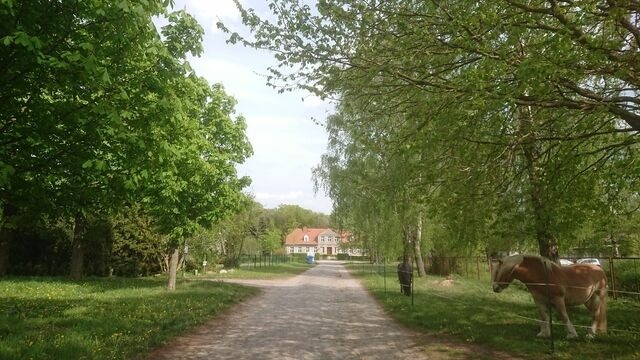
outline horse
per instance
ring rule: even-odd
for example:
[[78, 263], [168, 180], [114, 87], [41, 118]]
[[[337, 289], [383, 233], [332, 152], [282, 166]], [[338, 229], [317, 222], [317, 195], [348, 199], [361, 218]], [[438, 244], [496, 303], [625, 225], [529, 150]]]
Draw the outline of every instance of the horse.
[[413, 274], [412, 267], [411, 263], [407, 261], [402, 261], [404, 262], [399, 263], [397, 267], [397, 273], [400, 285], [401, 293], [407, 296], [411, 296], [411, 285]]
[[492, 286], [494, 292], [499, 293], [507, 287], [515, 279], [525, 284], [532, 296], [537, 307], [541, 321], [538, 337], [549, 337], [551, 334], [547, 309], [550, 304], [554, 305], [566, 327], [567, 333], [567, 338], [574, 338], [578, 336], [575, 329], [568, 316], [565, 306], [585, 305], [592, 315], [592, 323], [588, 330], [588, 337], [606, 333], [607, 325], [606, 318], [607, 286], [605, 273], [599, 266], [591, 264], [576, 264], [568, 266], [561, 266], [547, 259], [532, 255], [513, 255], [502, 258], [495, 264], [492, 274]]

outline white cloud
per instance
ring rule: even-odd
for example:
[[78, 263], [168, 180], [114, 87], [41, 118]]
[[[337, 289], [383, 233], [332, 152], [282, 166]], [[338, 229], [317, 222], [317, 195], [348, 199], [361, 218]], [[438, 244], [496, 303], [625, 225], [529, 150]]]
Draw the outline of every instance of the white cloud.
[[240, 19], [240, 14], [233, 0], [187, 0], [185, 4], [188, 10], [191, 10], [193, 15], [205, 19], [219, 19], [234, 20], [236, 21]]
[[[186, 0], [183, 5], [189, 13], [196, 17], [207, 33], [214, 33], [219, 31], [217, 28], [216, 24], [218, 20], [235, 24], [240, 21], [240, 14], [233, 0]], [[176, 8], [183, 8], [178, 5], [181, 2], [176, 2]]]
[[289, 201], [296, 200], [302, 197], [303, 192], [299, 191], [292, 191], [285, 193], [265, 193], [259, 192], [255, 194], [256, 198], [260, 200], [269, 201], [275, 200], [282, 201]]
[[[274, 89], [266, 85], [265, 75], [268, 67], [277, 63], [271, 53], [226, 43], [227, 36], [216, 29], [216, 21], [221, 20], [233, 31], [246, 32], [246, 27], [241, 24], [240, 15], [232, 0], [176, 0], [175, 9], [184, 9], [195, 17], [205, 30], [203, 42], [204, 52], [200, 58], [190, 58], [189, 61], [197, 74], [207, 79], [211, 83], [223, 83], [226, 92], [238, 101], [236, 109], [247, 120], [247, 135], [254, 149], [254, 155], [238, 167], [238, 174], [252, 177], [252, 184], [246, 192], [253, 193], [256, 200], [268, 208], [274, 208], [281, 204], [294, 204], [310, 210], [331, 213], [331, 200], [322, 194], [315, 195], [313, 190], [312, 169], [319, 164], [321, 155], [326, 149], [327, 135], [324, 128], [313, 123], [312, 118], [322, 121], [333, 107], [316, 96], [302, 91], [280, 94]], [[258, 13], [268, 14], [265, 0], [242, 0], [243, 6], [255, 8]]]

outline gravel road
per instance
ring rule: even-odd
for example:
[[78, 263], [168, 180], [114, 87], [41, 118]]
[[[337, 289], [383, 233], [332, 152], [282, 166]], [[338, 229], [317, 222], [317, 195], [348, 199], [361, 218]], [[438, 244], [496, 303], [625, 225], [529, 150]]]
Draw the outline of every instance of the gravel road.
[[393, 359], [469, 359], [486, 358], [482, 354], [462, 343], [460, 347], [440, 342], [424, 334], [415, 333], [394, 322], [339, 262], [321, 262], [316, 266], [296, 277], [283, 280], [233, 280], [240, 283], [261, 287], [262, 293], [240, 304], [185, 336], [181, 337], [149, 354], [149, 359], [370, 359], [388, 360]]

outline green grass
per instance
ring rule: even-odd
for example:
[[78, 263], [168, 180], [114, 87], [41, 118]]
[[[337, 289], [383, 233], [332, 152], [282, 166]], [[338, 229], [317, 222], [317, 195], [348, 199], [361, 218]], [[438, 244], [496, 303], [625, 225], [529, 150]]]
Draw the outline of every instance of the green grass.
[[176, 292], [165, 291], [165, 279], [134, 279], [104, 278], [75, 281], [52, 278], [10, 278], [0, 280], [0, 359], [122, 359], [146, 352], [174, 336], [181, 334], [187, 329], [204, 322], [231, 305], [258, 291], [252, 288], [219, 282], [179, 280]]
[[521, 357], [551, 359], [640, 359], [640, 349], [637, 345], [640, 340], [640, 301], [620, 300], [609, 299], [608, 316], [609, 333], [589, 340], [586, 336], [586, 326], [590, 324], [590, 315], [584, 306], [569, 308], [569, 315], [581, 338], [574, 340], [566, 340], [566, 331], [554, 312], [554, 350], [551, 356], [550, 340], [536, 338], [538, 330], [537, 312], [532, 299], [524, 287], [516, 282], [500, 294], [493, 293], [488, 282], [455, 276], [455, 286], [447, 287], [435, 284], [443, 278], [432, 276], [421, 278], [415, 277], [414, 305], [411, 304], [411, 298], [400, 295], [398, 281], [391, 267], [387, 267], [386, 292], [383, 275], [361, 265], [350, 265], [352, 272], [360, 277], [365, 285], [389, 313], [402, 323], [419, 331], [452, 335], [463, 342], [476, 343], [494, 350], [502, 350]]
[[298, 275], [316, 265], [297, 262], [288, 262], [286, 263], [280, 263], [267, 266], [255, 266], [251, 263], [242, 264], [241, 267], [225, 274], [215, 273], [211, 273], [201, 277], [204, 277], [214, 279], [278, 279]]

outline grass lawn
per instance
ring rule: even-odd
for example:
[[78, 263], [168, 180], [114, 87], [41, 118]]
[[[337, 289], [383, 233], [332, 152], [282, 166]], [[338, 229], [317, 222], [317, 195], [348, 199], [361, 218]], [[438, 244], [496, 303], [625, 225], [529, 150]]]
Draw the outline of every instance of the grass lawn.
[[351, 272], [360, 277], [365, 285], [388, 312], [402, 323], [419, 331], [452, 335], [463, 341], [479, 344], [495, 350], [502, 350], [521, 357], [549, 359], [640, 359], [640, 300], [608, 300], [608, 334], [591, 339], [586, 338], [586, 326], [590, 324], [590, 314], [584, 306], [569, 308], [569, 315], [581, 338], [574, 340], [566, 340], [566, 331], [554, 311], [554, 339], [552, 356], [550, 340], [536, 338], [539, 327], [537, 322], [537, 311], [531, 297], [524, 287], [516, 281], [501, 294], [492, 293], [488, 280], [479, 280], [456, 276], [452, 286], [443, 286], [441, 277], [415, 278], [414, 305], [411, 304], [411, 298], [401, 295], [394, 268], [388, 266], [386, 272], [386, 292], [383, 272], [379, 273], [369, 265], [349, 265]]
[[257, 293], [257, 289], [234, 284], [202, 280], [233, 278], [270, 279], [292, 276], [305, 271], [314, 265], [297, 262], [290, 262], [263, 266], [243, 265], [240, 269], [226, 274], [209, 274], [205, 276], [197, 276], [187, 273], [186, 278], [179, 275], [176, 292], [166, 292], [166, 277], [129, 279], [121, 278], [95, 278], [73, 281], [63, 278], [16, 277], [0, 279], [0, 359], [122, 359], [145, 353], [164, 342], [213, 317], [221, 311], [253, 294]]
[[165, 291], [166, 279], [147, 279], [98, 278], [74, 281], [58, 278], [5, 278], [0, 281], [0, 359], [122, 359], [145, 353], [154, 347], [194, 326], [204, 322], [231, 305], [257, 292], [252, 288], [219, 282], [179, 280], [175, 292]]
[[252, 263], [246, 263], [241, 265], [240, 269], [234, 269], [230, 272], [222, 274], [218, 273], [210, 273], [205, 276], [200, 276], [200, 278], [206, 277], [212, 279], [275, 279], [298, 275], [316, 265], [297, 262], [288, 262], [286, 263], [280, 263], [267, 266], [263, 265], [261, 266], [256, 264], [256, 266]]

